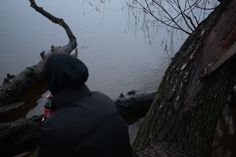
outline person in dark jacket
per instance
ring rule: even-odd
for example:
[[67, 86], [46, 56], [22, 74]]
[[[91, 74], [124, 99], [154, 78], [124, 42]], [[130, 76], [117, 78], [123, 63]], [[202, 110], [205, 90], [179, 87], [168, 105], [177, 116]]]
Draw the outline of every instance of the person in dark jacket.
[[47, 120], [42, 123], [40, 130], [38, 144], [38, 157], [132, 157], [132, 152], [129, 140], [128, 129], [126, 123], [117, 112], [116, 108], [112, 100], [107, 96], [99, 92], [91, 92], [85, 84], [88, 78], [88, 70], [85, 64], [77, 58], [67, 55], [59, 54], [50, 58], [46, 65], [45, 71], [48, 83], [49, 90], [53, 96], [52, 101], [52, 106], [54, 111]]

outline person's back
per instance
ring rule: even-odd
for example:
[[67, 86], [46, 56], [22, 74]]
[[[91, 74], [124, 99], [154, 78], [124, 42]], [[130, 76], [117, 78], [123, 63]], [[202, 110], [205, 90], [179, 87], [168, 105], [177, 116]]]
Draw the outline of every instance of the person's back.
[[99, 92], [91, 92], [84, 83], [87, 79], [88, 73], [86, 66], [79, 60], [70, 56], [62, 55], [57, 55], [51, 59], [47, 66], [47, 70], [49, 89], [53, 95], [52, 104], [55, 110], [53, 114], [42, 124], [40, 131], [38, 155], [40, 157], [54, 156], [65, 157], [132, 157], [132, 151], [130, 146], [127, 126], [123, 119], [118, 115], [114, 104], [110, 98]]

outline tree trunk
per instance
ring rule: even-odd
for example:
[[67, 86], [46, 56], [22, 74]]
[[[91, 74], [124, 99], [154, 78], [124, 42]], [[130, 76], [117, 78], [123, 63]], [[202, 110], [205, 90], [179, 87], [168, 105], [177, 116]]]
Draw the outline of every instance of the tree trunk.
[[173, 59], [167, 70], [156, 94], [155, 99], [150, 108], [147, 114], [144, 122], [135, 140], [133, 147], [137, 156], [148, 157], [174, 157], [194, 156], [209, 157], [211, 153], [212, 144], [217, 121], [222, 109], [226, 103], [227, 96], [229, 95], [230, 89], [235, 81], [235, 72], [233, 68], [233, 63], [229, 61], [236, 52], [235, 43], [236, 13], [236, 0], [226, 0], [221, 3], [199, 26], [189, 37], [185, 42]]

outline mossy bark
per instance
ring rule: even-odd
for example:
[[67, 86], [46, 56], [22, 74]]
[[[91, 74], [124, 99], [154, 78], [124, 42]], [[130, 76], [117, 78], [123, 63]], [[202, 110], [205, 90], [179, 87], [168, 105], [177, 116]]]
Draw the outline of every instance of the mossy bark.
[[158, 156], [162, 157], [185, 156], [210, 156], [215, 129], [218, 118], [223, 108], [226, 103], [226, 99], [229, 94], [234, 79], [234, 75], [232, 65], [229, 60], [213, 73], [206, 77], [201, 77], [212, 62], [217, 58], [226, 52], [220, 44], [230, 33], [236, 25], [236, 0], [229, 0], [221, 3], [199, 26], [189, 37], [177, 53], [168, 68], [156, 94], [155, 99], [150, 108], [147, 114], [144, 122], [133, 145], [134, 150], [138, 156]]

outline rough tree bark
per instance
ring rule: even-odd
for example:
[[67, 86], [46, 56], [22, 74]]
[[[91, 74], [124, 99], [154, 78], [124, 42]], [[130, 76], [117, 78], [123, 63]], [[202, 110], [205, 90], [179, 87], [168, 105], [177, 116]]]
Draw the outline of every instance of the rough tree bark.
[[235, 71], [233, 68], [233, 62], [230, 61], [236, 52], [235, 44], [236, 12], [236, 0], [225, 0], [209, 15], [189, 37], [185, 42], [173, 59], [167, 70], [156, 94], [155, 99], [150, 108], [147, 114], [144, 122], [133, 145], [134, 150], [137, 156], [146, 157], [188, 157], [193, 156], [210, 157], [212, 144], [217, 121], [222, 109], [226, 103], [226, 100], [235, 78]]

